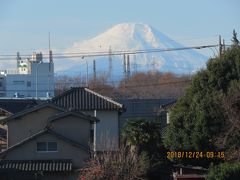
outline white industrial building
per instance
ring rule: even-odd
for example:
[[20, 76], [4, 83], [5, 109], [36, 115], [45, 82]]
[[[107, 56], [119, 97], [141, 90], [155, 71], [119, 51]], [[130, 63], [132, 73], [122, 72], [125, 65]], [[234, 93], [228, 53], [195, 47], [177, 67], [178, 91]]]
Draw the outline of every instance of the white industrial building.
[[52, 54], [50, 50], [50, 55], [49, 62], [43, 62], [43, 57], [42, 53], [33, 53], [31, 58], [29, 58], [22, 60], [18, 52], [17, 57], [17, 65], [16, 69], [10, 70], [0, 70], [0, 97], [13, 98], [50, 98], [54, 96], [54, 64], [52, 58]]

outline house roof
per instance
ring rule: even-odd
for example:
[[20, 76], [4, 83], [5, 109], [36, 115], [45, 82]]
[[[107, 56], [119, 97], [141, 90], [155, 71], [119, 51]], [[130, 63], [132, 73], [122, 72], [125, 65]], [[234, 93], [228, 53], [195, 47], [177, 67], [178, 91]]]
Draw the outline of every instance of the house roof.
[[61, 112], [55, 115], [48, 118], [49, 122], [52, 122], [60, 118], [61, 118], [71, 115], [87, 120], [91, 122], [92, 123], [100, 121], [98, 118], [94, 117], [91, 116], [85, 113], [77, 111], [68, 111], [64, 112]]
[[115, 101], [108, 97], [99, 94], [87, 88], [83, 87], [74, 87], [60, 95], [55, 97], [51, 100], [51, 102], [56, 104], [61, 107], [66, 109], [85, 110], [112, 110], [123, 111], [124, 109], [123, 105]]
[[12, 114], [12, 113], [2, 108], [0, 108], [0, 118], [3, 118]]
[[66, 142], [67, 143], [71, 144], [71, 145], [86, 151], [89, 152], [89, 148], [83, 145], [68, 138], [60, 134], [55, 132], [49, 128], [45, 128], [45, 129], [40, 131], [37, 133], [33, 134], [33, 135], [28, 137], [14, 145], [10, 147], [4, 151], [0, 153], [0, 157], [2, 155], [4, 155], [13, 150], [19, 147], [20, 146], [21, 146], [30, 141], [32, 141], [32, 140], [45, 134], [49, 134], [54, 136]]
[[45, 101], [41, 101], [33, 99], [0, 99], [0, 108], [1, 108], [11, 113], [12, 114], [14, 114], [29, 108], [35, 106], [44, 102]]
[[171, 102], [170, 102], [161, 106], [161, 108], [167, 111], [173, 108], [175, 105], [177, 101], [176, 100]]
[[72, 161], [67, 159], [57, 159], [53, 160], [0, 160], [0, 171], [12, 170], [25, 171], [34, 171], [53, 172], [59, 172], [64, 171], [64, 172], [68, 171], [72, 171]]
[[175, 168], [182, 168], [186, 169], [197, 170], [208, 171], [208, 169], [200, 166], [186, 165], [180, 164], [176, 164], [172, 166]]
[[65, 111], [65, 110], [61, 108], [54, 104], [47, 102], [45, 103], [43, 103], [32, 107], [16, 113], [17, 114], [14, 114], [6, 118], [1, 120], [0, 122], [1, 124], [5, 124], [7, 122], [16, 118], [18, 118], [24, 115], [38, 110], [45, 107], [51, 107], [57, 109], [59, 109], [61, 111]]
[[183, 175], [176, 175], [175, 179], [177, 180], [181, 180], [185, 179], [190, 180], [205, 180], [206, 179], [206, 175], [192, 174], [185, 174]]
[[126, 118], [143, 117], [154, 117], [159, 113], [159, 109], [163, 106], [173, 103], [177, 102], [176, 101], [175, 99], [121, 99], [117, 101], [125, 105], [123, 106], [126, 107], [126, 112], [122, 113], [121, 118]]

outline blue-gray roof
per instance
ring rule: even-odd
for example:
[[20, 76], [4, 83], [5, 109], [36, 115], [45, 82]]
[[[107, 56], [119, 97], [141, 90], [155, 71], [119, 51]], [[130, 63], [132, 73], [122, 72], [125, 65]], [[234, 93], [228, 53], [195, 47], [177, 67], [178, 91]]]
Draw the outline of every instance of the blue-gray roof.
[[0, 108], [1, 108], [13, 114], [14, 114], [27, 109], [42, 103], [44, 101], [40, 101], [33, 99], [0, 99]]
[[169, 104], [175, 103], [177, 101], [174, 99], [121, 99], [117, 101], [124, 105], [125, 109], [126, 107], [126, 112], [122, 113], [121, 118], [126, 118], [143, 117], [155, 117], [159, 111], [160, 108], [165, 106]]

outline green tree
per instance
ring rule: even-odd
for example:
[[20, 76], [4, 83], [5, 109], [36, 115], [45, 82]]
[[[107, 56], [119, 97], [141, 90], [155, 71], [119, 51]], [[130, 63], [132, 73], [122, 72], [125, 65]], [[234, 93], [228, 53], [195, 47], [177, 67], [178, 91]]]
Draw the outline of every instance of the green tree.
[[239, 180], [240, 178], [240, 163], [230, 163], [232, 164], [226, 163], [224, 163], [217, 166], [211, 166], [209, 172], [207, 176], [207, 180]]
[[233, 45], [237, 46], [238, 44], [239, 46], [239, 40], [237, 38], [237, 34], [235, 30], [233, 30], [233, 40], [232, 38]]
[[144, 162], [148, 164], [148, 175], [157, 174], [169, 173], [170, 162], [167, 160], [166, 155], [166, 150], [163, 145], [162, 143], [160, 131], [160, 122], [157, 120], [148, 120], [141, 118], [143, 119], [133, 119], [128, 121], [124, 127], [122, 131], [122, 140], [128, 144], [133, 149], [139, 154], [143, 161]]
[[122, 132], [122, 136], [123, 140], [127, 142], [127, 144], [128, 144], [135, 148], [139, 151], [147, 151], [151, 152], [156, 151], [156, 148], [160, 148], [161, 146], [160, 124], [158, 121], [153, 121], [142, 119], [133, 119], [128, 121], [124, 127]]
[[191, 84], [187, 89], [186, 93], [176, 104], [170, 114], [170, 125], [167, 131], [164, 143], [167, 148], [174, 150], [189, 150], [208, 151], [215, 146], [214, 137], [218, 137], [225, 122], [224, 112], [224, 108], [219, 102], [222, 97], [227, 94], [230, 85], [234, 80], [239, 82], [240, 76], [240, 46], [232, 46], [224, 52], [224, 54], [219, 57], [213, 58], [208, 61], [206, 69], [200, 71], [195, 75]]
[[232, 160], [230, 161], [239, 160], [240, 158], [240, 107], [240, 81], [231, 81], [231, 83], [227, 93], [222, 95], [222, 97], [220, 100], [219, 105], [220, 103], [224, 110], [224, 116], [226, 120], [224, 124], [224, 127], [220, 130], [223, 130], [219, 133], [222, 135], [217, 138], [216, 137], [217, 143], [220, 146], [226, 147], [225, 158], [227, 160]]

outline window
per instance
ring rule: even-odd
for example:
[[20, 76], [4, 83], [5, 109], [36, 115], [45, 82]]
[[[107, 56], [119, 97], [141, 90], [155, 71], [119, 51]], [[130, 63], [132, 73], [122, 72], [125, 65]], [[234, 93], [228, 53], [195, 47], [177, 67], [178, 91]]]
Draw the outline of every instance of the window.
[[52, 151], [50, 152], [55, 151], [56, 153], [57, 149], [57, 143], [55, 142], [49, 142], [47, 143], [48, 147], [48, 151]]
[[37, 151], [47, 151], [47, 143], [45, 142], [38, 142], [37, 145]]
[[37, 152], [57, 152], [57, 142], [37, 142]]
[[31, 87], [31, 81], [27, 81], [27, 87]]
[[24, 84], [24, 81], [19, 81], [21, 80], [17, 81], [18, 80], [14, 81], [13, 82], [14, 85], [20, 84], [18, 85], [23, 84]]

